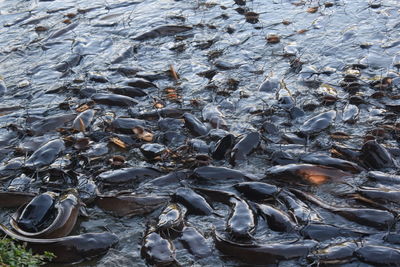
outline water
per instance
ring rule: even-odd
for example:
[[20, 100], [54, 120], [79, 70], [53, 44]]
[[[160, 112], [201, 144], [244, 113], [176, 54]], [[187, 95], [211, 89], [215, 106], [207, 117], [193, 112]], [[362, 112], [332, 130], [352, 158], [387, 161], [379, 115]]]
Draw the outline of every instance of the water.
[[[157, 87], [143, 89], [148, 96], [136, 97], [138, 104], [129, 108], [95, 104], [96, 116], [88, 131], [74, 136], [79, 138], [92, 132], [114, 133], [107, 125], [113, 118], [121, 116], [129, 117], [155, 109], [155, 102], [169, 108], [182, 108], [201, 118], [201, 108], [208, 103], [213, 103], [219, 107], [229, 128], [229, 132], [237, 136], [261, 129], [263, 122], [271, 122], [280, 133], [265, 134], [260, 148], [247, 159], [246, 163], [235, 168], [263, 177], [266, 169], [272, 166], [270, 159], [273, 151], [280, 150], [296, 155], [317, 151], [327, 153], [333, 144], [346, 145], [360, 149], [368, 134], [390, 148], [398, 148], [398, 131], [389, 129], [397, 126], [400, 50], [399, 16], [400, 3], [394, 0], [380, 1], [294, 1], [290, 0], [260, 1], [219, 1], [174, 1], [170, 0], [146, 1], [7, 1], [0, 1], [0, 73], [8, 89], [0, 100], [0, 159], [4, 165], [17, 156], [23, 159], [34, 150], [15, 152], [15, 147], [34, 138], [29, 131], [35, 122], [47, 117], [74, 113], [79, 106], [90, 103], [92, 93], [104, 93], [135, 77], [149, 78]], [[119, 236], [120, 244], [100, 260], [83, 263], [80, 266], [109, 266], [114, 263], [123, 266], [141, 266], [146, 264], [140, 255], [141, 240], [146, 227], [158, 213], [130, 218], [115, 218], [92, 205], [87, 208], [91, 219], [82, 220], [77, 228], [76, 233], [110, 230]], [[109, 144], [107, 138], [97, 142], [91, 137], [90, 146], [98, 144], [109, 149], [94, 166], [78, 168], [77, 173], [86, 179], [95, 176], [93, 168], [110, 169], [108, 158], [115, 155], [125, 156], [125, 167], [152, 166], [169, 170], [183, 167], [170, 158], [156, 162], [146, 161], [135, 144], [125, 150]], [[286, 145], [281, 136], [298, 132], [304, 121], [311, 117], [330, 110], [336, 111], [336, 118], [329, 128], [296, 148]], [[170, 128], [176, 133], [170, 140], [156, 121], [146, 121], [146, 127], [155, 133], [156, 141], [173, 149], [185, 144], [193, 138], [184, 127]], [[183, 265], [239, 265], [217, 252], [210, 258], [197, 261], [183, 248], [178, 248], [176, 258]], [[214, 223], [223, 228], [225, 221], [215, 217], [188, 216], [188, 222], [202, 230], [212, 247], [212, 227]], [[139, 41], [134, 38], [162, 25], [191, 26], [191, 30]], [[69, 121], [35, 134], [44, 137], [39, 143], [61, 136], [65, 138], [69, 134], [54, 131], [60, 127], [69, 128], [73, 122]], [[349, 104], [356, 104], [359, 110], [354, 124], [342, 121], [343, 112]], [[389, 76], [393, 82], [390, 90], [369, 86], [373, 81], [380, 81]], [[343, 82], [346, 75], [355, 75], [359, 84], [355, 90], [347, 89]], [[81, 153], [69, 147], [61, 158], [69, 161]], [[326, 198], [336, 185], [325, 185], [315, 191]], [[264, 91], [258, 90], [265, 80], [275, 81], [276, 85]], [[303, 111], [305, 115], [290, 117], [289, 111], [294, 105]], [[175, 189], [152, 188], [150, 191], [171, 194]], [[268, 43], [266, 38], [277, 34], [280, 43]], [[334, 133], [344, 133], [349, 137], [344, 139], [331, 138]], [[350, 183], [358, 184], [366, 179], [362, 174]], [[211, 164], [231, 167], [224, 159]], [[177, 82], [171, 74], [171, 66], [180, 77]], [[31, 191], [39, 191], [40, 183], [32, 186]], [[383, 129], [386, 134], [378, 135], [374, 129]], [[219, 139], [205, 138], [208, 145]], [[326, 222], [337, 222], [337, 216], [332, 220], [327, 217]], [[220, 210], [228, 214], [227, 208], [221, 205]], [[39, 180], [47, 177], [45, 173], [38, 176]]]

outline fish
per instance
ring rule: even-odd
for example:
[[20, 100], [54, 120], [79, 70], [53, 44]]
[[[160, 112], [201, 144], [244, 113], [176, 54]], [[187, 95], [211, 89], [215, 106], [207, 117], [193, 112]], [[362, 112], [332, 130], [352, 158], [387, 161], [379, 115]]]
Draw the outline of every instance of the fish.
[[64, 142], [60, 139], [56, 139], [48, 142], [38, 148], [27, 160], [24, 166], [24, 168], [31, 170], [47, 166], [54, 162], [56, 159], [65, 148]]
[[28, 204], [24, 205], [22, 210], [20, 216], [17, 217], [17, 223], [20, 228], [26, 231], [31, 232], [38, 232], [51, 214], [55, 210], [53, 210], [56, 200], [55, 201], [56, 194], [52, 192], [46, 192], [33, 198]]
[[235, 239], [251, 239], [251, 234], [255, 231], [256, 227], [256, 219], [254, 215], [253, 211], [247, 202], [243, 200], [235, 198], [233, 198], [230, 200], [232, 204], [232, 210], [230, 214], [229, 218], [227, 222], [226, 231]]
[[206, 240], [202, 234], [193, 227], [186, 227], [182, 230], [182, 234], [178, 239], [188, 251], [192, 254], [197, 258], [204, 258], [208, 257], [212, 255], [212, 251]]
[[8, 236], [20, 242], [25, 242], [28, 248], [32, 249], [33, 253], [42, 254], [47, 251], [54, 254], [56, 256], [51, 261], [55, 263], [76, 263], [96, 257], [104, 254], [112, 247], [116, 245], [119, 241], [118, 237], [115, 234], [107, 232], [101, 233], [87, 233], [79, 235], [48, 239], [26, 237], [13, 232], [2, 224], [0, 224], [0, 230]]
[[114, 94], [98, 93], [91, 96], [94, 101], [99, 104], [109, 105], [112, 106], [116, 106], [129, 107], [138, 104], [138, 102], [134, 99], [130, 97], [122, 95]]
[[312, 185], [319, 185], [325, 183], [329, 181], [336, 181], [345, 177], [350, 177], [353, 175], [351, 173], [342, 171], [342, 170], [336, 168], [319, 165], [307, 164], [289, 164], [284, 166], [278, 165], [267, 169], [266, 174], [266, 179], [278, 179], [297, 183], [302, 182], [306, 182]]
[[349, 220], [360, 224], [372, 227], [383, 230], [387, 230], [393, 227], [395, 221], [395, 217], [392, 213], [387, 211], [367, 208], [355, 208], [339, 207], [335, 207], [323, 202], [316, 198], [299, 190], [295, 189], [291, 189], [292, 192], [298, 196], [311, 202], [319, 206], [343, 217]]
[[341, 237], [349, 237], [357, 239], [373, 234], [373, 232], [365, 232], [333, 225], [321, 223], [311, 223], [301, 228], [300, 233], [304, 238], [308, 239], [312, 239], [320, 242]]
[[356, 174], [366, 170], [355, 163], [350, 161], [330, 157], [330, 156], [318, 153], [311, 153], [313, 154], [308, 154], [300, 157], [300, 160], [306, 163], [331, 167], [339, 169], [346, 172], [350, 172]]
[[188, 214], [203, 215], [209, 215], [213, 214], [213, 209], [203, 197], [192, 190], [192, 189], [188, 188], [180, 187], [182, 188], [178, 188], [173, 196], [173, 200], [180, 203], [185, 206], [188, 210]]
[[37, 232], [29, 232], [25, 231], [19, 227], [18, 223], [18, 219], [20, 218], [22, 210], [21, 209], [14, 213], [10, 220], [10, 224], [17, 233], [24, 236], [34, 238], [56, 238], [63, 237], [67, 235], [71, 232], [75, 225], [79, 214], [80, 202], [77, 197], [77, 193], [74, 189], [60, 197], [59, 201], [55, 204], [56, 214], [54, 219], [49, 226], [42, 230]]
[[0, 194], [0, 208], [10, 208], [19, 207], [31, 201], [36, 195], [37, 194], [26, 192], [7, 192], [1, 191]]
[[171, 241], [165, 239], [155, 232], [151, 232], [144, 237], [143, 242], [141, 249], [141, 253], [142, 257], [146, 259], [148, 263], [154, 266], [168, 266], [176, 261], [175, 256], [175, 248]]
[[379, 266], [398, 266], [400, 261], [400, 250], [398, 249], [385, 246], [375, 245], [367, 245], [357, 249], [354, 253], [355, 256], [362, 261], [368, 263]]
[[317, 134], [330, 126], [335, 119], [336, 117], [336, 111], [328, 111], [312, 117], [306, 121], [304, 123], [300, 128], [300, 133], [304, 135], [309, 136]]
[[355, 260], [354, 253], [358, 247], [355, 242], [346, 242], [338, 244], [330, 245], [324, 248], [319, 249], [315, 251], [306, 258], [313, 261], [318, 264], [342, 264], [350, 262]]
[[158, 221], [156, 226], [156, 230], [162, 237], [167, 238], [173, 238], [179, 235], [184, 226], [184, 218], [186, 213], [186, 209], [175, 203], [169, 203], [163, 210], [159, 216]]
[[162, 175], [162, 173], [155, 169], [151, 168], [136, 168], [124, 168], [116, 170], [112, 170], [100, 173], [97, 177], [97, 180], [103, 183], [108, 184], [134, 183], [138, 183], [148, 179], [156, 178]]
[[197, 118], [193, 115], [189, 113], [184, 113], [183, 116], [185, 123], [186, 128], [188, 128], [192, 135], [197, 136], [203, 136], [207, 134], [208, 132], [208, 130], [206, 126]]
[[219, 140], [215, 145], [213, 150], [211, 154], [214, 160], [221, 160], [225, 158], [225, 157], [230, 151], [234, 144], [234, 140], [235, 140], [234, 136], [231, 134], [229, 134]]
[[89, 109], [79, 114], [74, 120], [72, 126], [73, 129], [79, 131], [84, 132], [88, 126], [89, 126], [93, 119], [95, 112], [94, 110]]
[[290, 214], [296, 223], [301, 224], [308, 223], [314, 221], [320, 221], [318, 214], [313, 211], [303, 202], [297, 198], [291, 193], [285, 190], [279, 193], [278, 198], [282, 200], [288, 208], [290, 210]]
[[33, 122], [29, 131], [29, 133], [38, 136], [38, 135], [42, 135], [46, 133], [54, 131], [73, 120], [76, 118], [76, 114], [65, 114], [61, 115], [49, 116], [42, 119], [37, 120]]
[[248, 199], [254, 201], [261, 201], [271, 197], [275, 197], [281, 190], [279, 187], [267, 183], [261, 182], [241, 182], [243, 183], [238, 183], [233, 186], [239, 192]]
[[355, 191], [361, 195], [369, 199], [371, 199], [378, 202], [388, 203], [389, 202], [400, 204], [400, 190], [396, 190], [394, 189], [381, 187], [377, 188], [369, 187], [360, 187], [355, 190]]
[[261, 139], [261, 135], [257, 132], [253, 132], [244, 136], [233, 148], [230, 154], [230, 161], [231, 165], [235, 166], [240, 162], [245, 160], [249, 154], [251, 154], [259, 145]]
[[169, 199], [168, 197], [163, 197], [143, 195], [125, 194], [105, 195], [99, 194], [95, 200], [95, 204], [102, 209], [109, 212], [115, 216], [120, 217], [130, 217], [136, 215], [141, 215], [149, 213], [164, 205]]
[[141, 41], [162, 37], [169, 36], [188, 31], [192, 29], [192, 27], [183, 25], [163, 25], [152, 29], [149, 31], [140, 34], [132, 38], [134, 39], [132, 40]]
[[372, 169], [377, 170], [387, 168], [394, 168], [398, 166], [395, 160], [385, 147], [381, 145], [374, 140], [370, 140], [365, 143], [362, 148], [360, 158], [366, 166]]
[[291, 220], [289, 216], [282, 211], [273, 207], [269, 205], [263, 204], [258, 204], [254, 203], [254, 205], [257, 209], [259, 213], [266, 221], [270, 229], [280, 232], [287, 232], [291, 233], [296, 232], [298, 228], [296, 224]]
[[192, 174], [190, 178], [194, 179], [200, 183], [217, 183], [236, 182], [240, 182], [257, 179], [251, 174], [246, 174], [240, 171], [223, 167], [206, 166], [202, 166], [195, 169]]
[[299, 241], [294, 243], [279, 243], [257, 244], [242, 244], [231, 241], [224, 238], [216, 232], [214, 232], [215, 247], [224, 254], [225, 254], [235, 258], [240, 261], [250, 264], [274, 264], [280, 261], [305, 257], [309, 254], [314, 247], [318, 245], [318, 242], [310, 240]]

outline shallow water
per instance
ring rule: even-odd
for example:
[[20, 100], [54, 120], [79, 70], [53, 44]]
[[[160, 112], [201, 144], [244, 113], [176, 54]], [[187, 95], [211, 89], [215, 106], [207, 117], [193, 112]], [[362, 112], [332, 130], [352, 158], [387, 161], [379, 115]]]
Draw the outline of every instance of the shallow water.
[[[126, 150], [109, 143], [108, 138], [115, 133], [108, 125], [116, 117], [136, 117], [143, 112], [155, 110], [155, 102], [167, 107], [187, 110], [200, 119], [202, 107], [209, 103], [216, 104], [223, 115], [231, 134], [237, 136], [254, 131], [264, 131], [260, 148], [235, 168], [260, 177], [265, 176], [265, 170], [272, 166], [271, 158], [274, 151], [286, 151], [297, 157], [307, 152], [320, 152], [328, 154], [333, 144], [361, 148], [367, 136], [392, 149], [394, 157], [398, 156], [398, 135], [400, 44], [400, 4], [397, 0], [377, 1], [351, 0], [333, 1], [295, 1], [289, 0], [261, 1], [235, 1], [231, 0], [203, 1], [144, 0], [140, 1], [0, 1], [0, 71], [8, 90], [0, 99], [0, 159], [3, 166], [17, 156], [23, 160], [45, 141], [60, 137], [91, 138], [90, 148], [97, 144], [107, 152], [96, 155], [69, 147], [56, 163], [63, 167], [62, 159], [70, 162], [80, 154], [93, 159], [93, 165], [78, 164], [74, 171], [84, 180], [96, 177], [98, 173], [112, 168], [107, 159], [115, 155], [123, 155], [126, 160], [123, 167], [153, 166], [166, 172], [187, 166], [169, 156], [161, 161], [147, 161], [138, 148], [141, 143], [136, 141]], [[146, 228], [156, 220], [160, 209], [148, 215], [129, 218], [116, 218], [92, 205], [87, 208], [91, 219], [83, 219], [74, 233], [95, 232], [109, 230], [118, 235], [121, 243], [101, 259], [83, 263], [78, 266], [143, 266], [147, 263], [140, 256], [141, 241]], [[157, 86], [144, 89], [148, 96], [135, 97], [139, 104], [128, 107], [93, 104], [90, 97], [95, 93], [104, 93], [136, 77], [145, 77]], [[93, 122], [85, 133], [71, 134], [56, 129], [71, 128], [72, 120], [35, 131], [35, 123], [49, 117], [76, 113], [75, 109], [88, 102], [96, 112]], [[177, 121], [167, 121], [163, 127], [155, 120], [146, 120], [145, 127], [155, 132], [155, 142], [164, 144], [172, 151], [195, 137]], [[332, 109], [337, 115], [329, 125], [306, 140], [306, 144], [294, 145], [283, 136], [299, 132], [305, 120]], [[183, 266], [224, 265], [238, 266], [239, 262], [224, 256], [215, 249], [212, 257], [198, 260], [177, 244], [176, 259]], [[205, 234], [209, 245], [213, 248], [212, 227], [223, 230], [227, 220], [212, 216], [188, 216], [187, 221]], [[308, 188], [311, 192], [338, 205], [344, 205], [342, 198], [332, 193], [350, 190], [348, 186], [329, 183], [316, 188]], [[156, 27], [164, 25], [190, 26], [191, 30], [142, 40], [138, 37]], [[256, 238], [261, 243], [273, 240], [293, 240], [297, 237], [277, 234], [259, 223]], [[179, 185], [172, 184], [170, 188], [153, 186], [147, 187], [144, 182], [127, 189], [139, 193], [172, 194]], [[315, 208], [323, 214], [324, 222], [364, 229], [368, 228], [347, 221], [331, 213]], [[37, 179], [28, 190], [36, 192], [46, 189], [46, 183], [41, 183], [48, 175], [45, 171], [32, 176]], [[346, 75], [355, 75], [359, 84], [353, 91], [342, 84]], [[357, 186], [366, 180], [366, 171], [346, 182]], [[379, 86], [370, 84], [386, 77], [392, 78], [390, 88]], [[214, 137], [202, 138], [211, 146], [226, 132], [216, 132]], [[15, 149], [42, 136], [33, 149]], [[232, 167], [227, 160], [212, 160], [210, 165]], [[271, 133], [261, 127], [265, 121], [276, 127], [277, 132]], [[227, 218], [229, 211], [225, 205], [217, 205], [216, 210]], [[280, 43], [267, 43], [267, 37], [279, 35]], [[106, 132], [105, 138], [97, 140], [92, 136], [93, 132]], [[275, 82], [275, 86], [259, 88], [266, 79]], [[2, 183], [5, 190], [11, 179], [20, 175], [18, 171]], [[300, 109], [300, 115], [289, 115], [294, 106]], [[295, 264], [302, 265], [304, 261], [279, 263], [283, 266]], [[180, 80], [175, 80], [170, 70], [172, 65]], [[229, 181], [213, 187], [226, 188], [231, 185]], [[163, 134], [168, 131], [176, 132], [170, 136]], [[398, 172], [396, 167], [387, 172]], [[201, 75], [208, 70], [209, 75]]]

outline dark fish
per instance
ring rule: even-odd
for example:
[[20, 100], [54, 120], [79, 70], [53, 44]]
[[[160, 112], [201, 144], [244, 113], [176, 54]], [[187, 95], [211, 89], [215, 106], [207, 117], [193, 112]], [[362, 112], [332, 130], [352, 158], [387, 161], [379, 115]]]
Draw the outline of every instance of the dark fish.
[[111, 126], [114, 130], [114, 131], [125, 134], [133, 134], [133, 130], [132, 129], [139, 126], [143, 128], [146, 124], [147, 123], [143, 120], [138, 119], [128, 118], [119, 117], [112, 121]]
[[211, 183], [242, 182], [245, 180], [250, 180], [255, 179], [253, 175], [249, 174], [245, 174], [239, 171], [223, 167], [203, 166], [204, 167], [199, 167], [194, 170], [191, 178], [195, 179], [201, 183]]
[[312, 260], [316, 263], [321, 264], [342, 264], [350, 262], [354, 260], [354, 252], [358, 247], [355, 242], [344, 242], [346, 243], [337, 244], [326, 247], [318, 250], [309, 255], [308, 259]]
[[398, 175], [391, 174], [378, 171], [369, 171], [367, 175], [369, 179], [371, 179], [380, 183], [385, 183], [390, 185], [395, 184], [400, 184], [400, 176]]
[[145, 112], [138, 114], [133, 114], [134, 117], [145, 120], [158, 120], [158, 119], [166, 117], [171, 118], [181, 118], [186, 111], [187, 110], [172, 108], [162, 108], [162, 109], [146, 112]]
[[153, 233], [148, 234], [144, 237], [143, 244], [141, 249], [141, 253], [142, 257], [146, 259], [151, 266], [168, 266], [175, 262], [175, 249], [172, 243], [168, 240], [163, 238], [155, 232], [151, 232]]
[[302, 228], [300, 232], [303, 237], [307, 239], [311, 239], [322, 242], [323, 241], [337, 238], [342, 237], [360, 238], [368, 235], [373, 233], [362, 232], [355, 230], [340, 227], [332, 225], [319, 223], [311, 223]]
[[282, 135], [282, 140], [290, 144], [294, 144], [305, 145], [307, 141], [306, 138], [298, 136], [297, 134], [289, 133], [285, 133], [283, 134]]
[[216, 143], [212, 152], [212, 157], [217, 160], [221, 160], [225, 158], [225, 156], [230, 150], [233, 147], [235, 138], [234, 137], [232, 134], [229, 134], [227, 135], [221, 139]]
[[357, 249], [354, 254], [362, 261], [379, 266], [398, 266], [400, 262], [400, 250], [398, 249], [384, 246], [372, 245], [367, 245]]
[[75, 225], [79, 212], [80, 202], [76, 196], [76, 192], [72, 191], [71, 193], [68, 193], [62, 196], [59, 201], [55, 204], [56, 214], [54, 219], [49, 226], [42, 230], [37, 232], [27, 232], [20, 228], [17, 223], [21, 210], [19, 210], [14, 214], [10, 220], [11, 227], [20, 234], [28, 237], [37, 238], [55, 238], [67, 236], [71, 232]]
[[33, 123], [32, 124], [30, 130], [34, 135], [41, 135], [55, 130], [63, 126], [67, 123], [75, 119], [76, 118], [76, 114], [65, 114], [63, 115], [51, 116], [38, 120]]
[[178, 202], [182, 204], [188, 209], [188, 213], [198, 215], [210, 215], [214, 212], [212, 208], [203, 197], [198, 194], [189, 188], [179, 188], [179, 190], [178, 188], [173, 196], [174, 201]]
[[283, 243], [257, 244], [242, 244], [230, 241], [223, 238], [216, 233], [214, 235], [216, 248], [225, 254], [233, 257], [243, 262], [250, 264], [274, 264], [282, 260], [288, 260], [307, 256], [314, 246], [315, 247], [319, 242], [308, 240], [301, 241], [294, 243]]
[[77, 188], [79, 195], [80, 200], [86, 205], [93, 203], [93, 201], [97, 198], [98, 188], [94, 181], [92, 179], [82, 178], [84, 179], [79, 179], [79, 184]]
[[152, 29], [133, 38], [133, 40], [141, 41], [161, 37], [169, 36], [188, 31], [192, 29], [192, 27], [183, 25], [163, 25]]
[[167, 147], [161, 144], [155, 143], [149, 143], [147, 144], [143, 144], [140, 148], [140, 150], [145, 157], [149, 160], [153, 160], [157, 157], [160, 156], [166, 151]]
[[188, 141], [188, 146], [189, 144], [190, 149], [196, 153], [203, 154], [208, 154], [210, 150], [209, 145], [204, 141], [200, 139], [196, 139], [194, 138]]
[[162, 131], [169, 132], [167, 131], [180, 132], [182, 129], [184, 124], [183, 123], [181, 119], [167, 118], [162, 118], [164, 119], [159, 119], [158, 123], [157, 121], [158, 128]]
[[188, 251], [192, 254], [198, 258], [204, 258], [209, 256], [213, 254], [212, 253], [211, 249], [203, 235], [198, 232], [195, 228], [191, 227], [185, 227], [182, 232], [182, 234], [179, 238], [179, 240]]
[[290, 153], [283, 151], [274, 151], [271, 156], [271, 161], [273, 165], [283, 165], [294, 164], [299, 162], [299, 160]]
[[90, 72], [88, 75], [89, 80], [92, 81], [100, 83], [108, 83], [109, 81], [103, 74], [94, 72]]
[[139, 103], [137, 101], [130, 97], [116, 94], [111, 94], [100, 93], [92, 95], [92, 98], [96, 103], [101, 104], [113, 106], [120, 106], [127, 107], [135, 105]]
[[25, 231], [30, 232], [37, 232], [43, 229], [40, 229], [46, 221], [54, 210], [53, 210], [55, 203], [55, 193], [51, 192], [46, 192], [35, 197], [25, 206], [20, 215], [17, 219], [17, 223], [19, 227]]
[[[128, 77], [136, 75], [136, 73], [137, 73], [143, 70], [142, 68], [132, 66], [118, 65], [114, 65], [109, 67], [109, 69], [116, 72], [124, 75]], [[132, 47], [128, 49], [133, 49], [136, 47], [132, 46], [134, 47]], [[112, 64], [119, 63], [117, 62], [112, 62]]]
[[140, 97], [145, 96], [148, 94], [141, 89], [136, 87], [117, 87], [115, 88], [109, 88], [109, 90], [116, 94], [122, 95], [130, 97]]
[[210, 201], [220, 202], [226, 205], [232, 205], [231, 199], [238, 199], [238, 197], [234, 194], [230, 192], [219, 190], [208, 189], [204, 188], [194, 187], [193, 190], [200, 193], [201, 194], [205, 195], [207, 198], [208, 199], [212, 200]]
[[109, 249], [117, 244], [119, 240], [115, 234], [109, 233], [88, 233], [80, 235], [49, 239], [41, 239], [25, 237], [17, 234], [6, 228], [4, 225], [0, 224], [0, 228], [5, 234], [18, 241], [27, 243], [27, 247], [33, 250], [34, 253], [42, 254], [46, 251], [53, 253], [56, 257], [51, 262], [64, 263], [74, 263], [79, 262], [105, 254]]
[[261, 182], [244, 182], [233, 185], [235, 186], [233, 187], [247, 198], [247, 199], [255, 201], [259, 201], [264, 200], [271, 197], [275, 197], [280, 190], [277, 186]]
[[329, 127], [332, 123], [336, 117], [336, 112], [334, 111], [328, 111], [315, 116], [311, 118], [304, 122], [304, 123], [300, 128], [300, 132], [305, 135], [312, 135], [316, 134]]
[[19, 207], [31, 201], [36, 195], [37, 194], [25, 192], [2, 192], [4, 191], [0, 192], [0, 208], [10, 208]]
[[108, 83], [109, 81], [103, 74], [94, 72], [92, 72], [88, 74], [88, 77], [90, 81], [93, 81], [99, 83]]
[[157, 86], [153, 83], [143, 78], [133, 78], [135, 79], [131, 79], [124, 82], [124, 84], [131, 87], [144, 89], [149, 88], [157, 88]]
[[235, 198], [233, 198], [230, 200], [233, 206], [232, 211], [230, 215], [227, 223], [226, 230], [233, 238], [238, 239], [251, 239], [251, 234], [255, 231], [256, 225], [256, 220], [253, 211], [247, 203], [243, 200]]
[[161, 213], [158, 218], [158, 222], [156, 226], [157, 231], [162, 237], [169, 238], [173, 238], [180, 234], [181, 231], [184, 226], [184, 218], [187, 210], [183, 208], [179, 205], [175, 203], [169, 203], [164, 209]]
[[184, 170], [180, 171], [172, 172], [154, 179], [148, 182], [145, 186], [150, 185], [148, 186], [166, 187], [174, 185], [180, 185], [180, 182], [185, 180], [190, 176], [191, 172], [192, 171], [187, 170]]
[[274, 231], [283, 232], [287, 232], [292, 233], [296, 231], [297, 229], [297, 225], [293, 222], [292, 221], [289, 216], [282, 211], [275, 208], [271, 206], [263, 204], [254, 204], [257, 208], [261, 216], [262, 217], [266, 220], [269, 227], [271, 229]]
[[383, 239], [384, 239], [384, 241], [394, 244], [400, 244], [400, 234], [398, 233], [389, 233], [385, 235]]
[[151, 212], [165, 204], [169, 198], [165, 197], [150, 196], [126, 194], [121, 194], [117, 195], [98, 195], [94, 203], [103, 210], [111, 212], [113, 215], [122, 217], [125, 216], [143, 215]]
[[378, 187], [380, 188], [365, 187], [361, 187], [356, 189], [356, 192], [365, 197], [369, 199], [371, 199], [378, 202], [385, 202], [383, 203], [391, 202], [400, 204], [400, 191], [388, 188]]
[[258, 146], [259, 145], [261, 136], [258, 132], [252, 132], [243, 137], [233, 148], [231, 154], [231, 158], [230, 163], [234, 166], [239, 162], [245, 160], [247, 156], [253, 152]]
[[352, 176], [352, 174], [335, 168], [324, 166], [308, 164], [290, 164], [282, 166], [278, 165], [267, 169], [267, 178], [278, 179], [291, 182], [306, 182], [310, 184], [317, 185], [325, 183], [329, 181], [334, 181], [346, 177]]
[[65, 148], [64, 143], [61, 139], [57, 139], [48, 142], [38, 148], [28, 159], [24, 167], [28, 169], [35, 169], [50, 165], [52, 163], [53, 163], [60, 154]]
[[370, 141], [365, 142], [361, 150], [361, 153], [360, 158], [366, 166], [373, 169], [392, 168], [397, 167], [397, 165], [394, 159], [391, 155], [387, 150], [386, 148], [379, 144], [374, 140], [370, 140]]
[[329, 156], [323, 154], [317, 153], [311, 153], [313, 154], [309, 154], [300, 157], [300, 160], [307, 163], [326, 166], [335, 168], [353, 173], [359, 173], [364, 170], [363, 168], [352, 162], [336, 158], [333, 158]]
[[88, 126], [89, 126], [93, 119], [95, 112], [94, 110], [86, 110], [78, 115], [73, 122], [72, 127], [74, 129], [78, 131], [85, 131]]
[[299, 224], [309, 223], [311, 221], [318, 221], [320, 220], [318, 216], [315, 212], [311, 211], [309, 207], [303, 202], [297, 198], [291, 193], [287, 191], [282, 191], [278, 196], [279, 198], [283, 200], [283, 201], [290, 211], [290, 213], [295, 221]]
[[372, 227], [379, 229], [386, 230], [390, 229], [394, 225], [395, 218], [393, 214], [387, 211], [374, 209], [364, 208], [355, 208], [339, 207], [335, 207], [325, 203], [314, 197], [301, 191], [295, 189], [291, 189], [296, 195], [309, 201], [323, 208], [328, 210], [349, 220], [364, 225]]
[[100, 174], [97, 178], [98, 181], [108, 184], [133, 183], [138, 183], [148, 179], [152, 179], [158, 177], [162, 175], [162, 173], [155, 169], [151, 168], [122, 168], [122, 169], [107, 171]]
[[184, 112], [183, 117], [185, 121], [185, 125], [190, 131], [194, 136], [203, 136], [207, 134], [208, 132], [208, 130], [206, 126], [198, 119], [193, 115], [189, 113], [185, 113]]
[[361, 153], [347, 147], [335, 145], [332, 145], [332, 149], [331, 151], [334, 156], [340, 158], [353, 162], [359, 162], [359, 158]]

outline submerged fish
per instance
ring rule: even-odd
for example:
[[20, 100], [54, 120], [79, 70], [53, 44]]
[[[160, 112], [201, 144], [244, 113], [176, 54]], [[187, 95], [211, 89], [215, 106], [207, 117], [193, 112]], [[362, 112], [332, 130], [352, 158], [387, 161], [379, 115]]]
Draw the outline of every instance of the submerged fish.
[[281, 166], [279, 165], [267, 169], [267, 178], [280, 179], [291, 182], [306, 182], [310, 184], [317, 185], [325, 183], [329, 181], [336, 181], [341, 178], [346, 177], [352, 176], [352, 174], [335, 168], [320, 165], [304, 164], [289, 164]]

